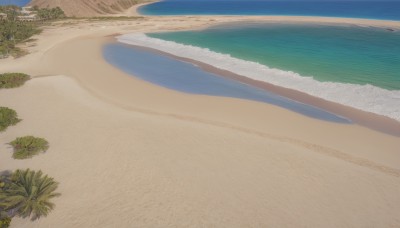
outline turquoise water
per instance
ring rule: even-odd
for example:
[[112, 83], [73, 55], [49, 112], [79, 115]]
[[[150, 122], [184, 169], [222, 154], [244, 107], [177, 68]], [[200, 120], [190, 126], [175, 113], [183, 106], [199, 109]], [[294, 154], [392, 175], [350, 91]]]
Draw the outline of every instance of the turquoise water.
[[284, 24], [247, 24], [215, 27], [199, 31], [188, 31], [146, 34], [151, 37], [209, 49], [215, 52], [228, 54], [236, 58], [258, 63], [285, 71], [292, 71], [303, 76], [309, 76], [319, 81], [326, 82], [336, 82], [363, 85], [369, 84], [389, 90], [400, 90], [400, 31], [392, 31], [385, 29], [350, 26], [288, 25]]
[[209, 28], [204, 30], [143, 34], [130, 34], [119, 37], [119, 42], [152, 48], [175, 55], [196, 60], [253, 79], [296, 90], [327, 100], [366, 111], [389, 117], [400, 121], [400, 31], [384, 28], [303, 24], [249, 23], [251, 24], [232, 24]]
[[150, 15], [289, 15], [312, 16], [346, 17], [359, 18], [381, 19], [392, 20], [400, 20], [400, 1], [352, 1], [342, 0], [338, 1], [332, 0], [321, 0], [317, 1], [303, 0], [284, 0], [280, 1], [256, 0], [165, 0], [156, 3], [144, 6], [139, 9], [140, 13]]

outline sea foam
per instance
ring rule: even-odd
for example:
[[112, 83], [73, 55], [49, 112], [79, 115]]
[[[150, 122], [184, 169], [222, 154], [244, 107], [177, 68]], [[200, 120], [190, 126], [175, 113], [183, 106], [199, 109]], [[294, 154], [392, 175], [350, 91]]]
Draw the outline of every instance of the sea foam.
[[227, 54], [218, 53], [207, 49], [149, 37], [142, 33], [122, 35], [117, 37], [118, 41], [123, 43], [151, 48], [155, 49], [181, 57], [188, 58], [202, 62], [224, 70], [227, 70], [252, 79], [269, 83], [279, 86], [300, 91], [308, 94], [314, 96], [369, 112], [389, 117], [400, 121], [400, 90], [391, 91], [370, 85], [361, 85], [330, 82], [321, 82], [316, 80], [311, 77], [302, 76], [294, 72], [271, 68], [261, 64], [235, 58]]

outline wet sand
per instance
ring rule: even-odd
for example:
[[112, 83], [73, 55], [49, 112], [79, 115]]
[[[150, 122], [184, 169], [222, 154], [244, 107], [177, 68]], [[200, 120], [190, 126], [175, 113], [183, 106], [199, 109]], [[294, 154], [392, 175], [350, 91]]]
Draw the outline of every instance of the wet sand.
[[169, 56], [179, 60], [192, 63], [204, 70], [220, 76], [236, 80], [252, 86], [266, 90], [293, 100], [314, 106], [335, 114], [346, 118], [350, 120], [354, 123], [368, 128], [399, 137], [400, 135], [400, 122], [391, 118], [368, 112], [333, 102], [325, 100], [324, 99], [309, 95], [303, 92], [278, 86], [268, 83], [252, 79], [229, 71], [223, 70], [202, 62], [187, 58], [176, 56], [165, 52], [150, 48], [138, 46], [134, 46], [157, 53], [161, 55]]

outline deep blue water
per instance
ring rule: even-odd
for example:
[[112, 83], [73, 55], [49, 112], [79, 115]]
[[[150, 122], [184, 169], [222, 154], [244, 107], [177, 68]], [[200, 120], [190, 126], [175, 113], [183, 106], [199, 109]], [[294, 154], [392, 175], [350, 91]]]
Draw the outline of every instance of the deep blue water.
[[0, 5], [11, 5], [24, 6], [28, 4], [31, 0], [0, 0]]
[[309, 16], [343, 17], [356, 18], [383, 19], [388, 20], [400, 20], [400, 1], [310, 1], [301, 0], [295, 1], [274, 1], [252, 0], [167, 0], [143, 6], [139, 10], [140, 14], [151, 15], [286, 15]]
[[312, 106], [297, 102], [261, 89], [232, 80], [204, 71], [198, 67], [190, 63], [184, 62], [170, 57], [132, 46], [117, 43], [104, 46], [103, 54], [106, 61], [129, 74], [133, 75], [151, 83], [171, 89], [187, 93], [229, 97], [245, 99], [267, 103], [279, 106], [313, 118], [340, 123], [349, 123], [348, 120]]

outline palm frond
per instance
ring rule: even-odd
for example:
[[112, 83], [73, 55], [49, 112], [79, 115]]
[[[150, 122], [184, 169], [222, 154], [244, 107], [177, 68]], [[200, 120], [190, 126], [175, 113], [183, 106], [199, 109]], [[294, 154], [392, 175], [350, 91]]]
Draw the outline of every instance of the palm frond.
[[11, 177], [11, 182], [6, 188], [0, 188], [0, 208], [8, 210], [17, 210], [17, 215], [24, 218], [29, 217], [33, 220], [39, 219], [40, 217], [47, 216], [54, 207], [54, 204], [48, 200], [61, 195], [55, 192], [59, 184], [53, 178], [43, 175], [42, 171], [32, 171], [28, 169], [26, 170], [16, 170]]

